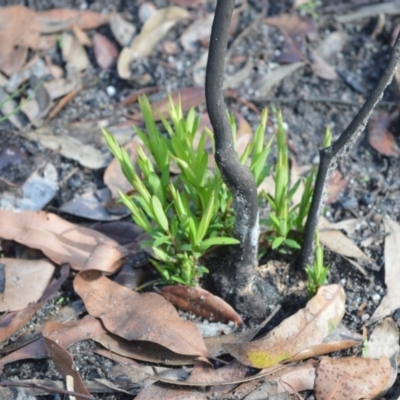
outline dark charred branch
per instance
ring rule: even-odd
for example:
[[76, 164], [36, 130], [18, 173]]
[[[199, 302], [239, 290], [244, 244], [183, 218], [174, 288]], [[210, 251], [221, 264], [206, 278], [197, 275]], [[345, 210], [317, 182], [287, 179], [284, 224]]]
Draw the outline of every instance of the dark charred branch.
[[382, 97], [385, 90], [392, 80], [398, 63], [400, 59], [400, 35], [399, 33], [391, 53], [389, 61], [380, 79], [375, 88], [357, 114], [346, 129], [336, 141], [330, 147], [320, 150], [320, 163], [316, 180], [312, 201], [306, 223], [304, 235], [300, 257], [298, 261], [298, 267], [303, 268], [311, 264], [313, 256], [313, 244], [315, 232], [318, 222], [319, 216], [323, 203], [327, 179], [329, 175], [336, 168], [338, 160], [346, 155], [364, 130], [373, 110]]
[[233, 195], [236, 220], [235, 227], [235, 234], [241, 243], [240, 248], [241, 252], [240, 259], [245, 264], [256, 266], [257, 262], [259, 227], [258, 226], [258, 211], [257, 188], [249, 168], [241, 164], [234, 148], [232, 133], [228, 117], [228, 112], [223, 99], [223, 83], [225, 59], [230, 22], [234, 7], [235, 0], [218, 0], [212, 30], [206, 74], [205, 92], [208, 112], [214, 132], [215, 148], [215, 159], [224, 181]]
[[[235, 4], [235, 0], [218, 0], [212, 27], [206, 73], [205, 89], [207, 109], [214, 132], [215, 148], [215, 159], [224, 181], [232, 194], [235, 217], [234, 235], [240, 241], [239, 245], [230, 247], [225, 254], [221, 255], [219, 269], [212, 285], [218, 285], [217, 291], [241, 311], [247, 313], [238, 307], [238, 303], [247, 303], [251, 307], [254, 299], [262, 297], [254, 291], [254, 280], [258, 263], [259, 217], [257, 189], [254, 179], [248, 167], [241, 164], [235, 150], [231, 127], [229, 122], [228, 113], [223, 96], [223, 84], [225, 61], [230, 23]], [[264, 303], [261, 307], [266, 308]]]

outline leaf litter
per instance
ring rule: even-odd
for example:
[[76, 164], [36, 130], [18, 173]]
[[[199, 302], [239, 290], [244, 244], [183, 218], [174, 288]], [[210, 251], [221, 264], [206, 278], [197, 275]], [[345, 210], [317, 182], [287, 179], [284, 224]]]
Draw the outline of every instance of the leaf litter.
[[[70, 256], [66, 257], [64, 253], [60, 258], [61, 250], [59, 255], [53, 254], [51, 256], [55, 258], [54, 262], [60, 265], [61, 259], [65, 259], [68, 262], [73, 262], [77, 270], [84, 269], [80, 274], [84, 274], [87, 273], [86, 268], [89, 268], [89, 271], [94, 271], [98, 266], [99, 270], [105, 271], [106, 275], [111, 274], [116, 271], [119, 267], [119, 259], [123, 256], [111, 249], [116, 249], [116, 243], [111, 243], [104, 244], [98, 247], [102, 247], [105, 255], [112, 254], [113, 256], [106, 259], [105, 261], [101, 262], [101, 258], [98, 254], [96, 255], [97, 248], [98, 242], [94, 245], [86, 246], [84, 253], [79, 262], [77, 260], [78, 256], [75, 255], [73, 249], [74, 245], [79, 247], [80, 243], [79, 240], [73, 239], [71, 243], [69, 241], [69, 237], [66, 242], [70, 245], [68, 248], [64, 242], [66, 238], [64, 235], [58, 235], [60, 233], [52, 232], [50, 236], [52, 235], [56, 237], [58, 241], [53, 242], [58, 244], [56, 247], [61, 247], [65, 246], [65, 249], [69, 252], [71, 252]], [[70, 10], [72, 13], [65, 12], [57, 14], [58, 13], [43, 13], [40, 20], [41, 22], [41, 28], [44, 32], [44, 30], [58, 32], [63, 32], [71, 29], [74, 33], [74, 39], [78, 40], [79, 44], [82, 44], [82, 39], [79, 38], [79, 29], [88, 29], [88, 26], [92, 28], [99, 25], [108, 23], [109, 19], [109, 16], [105, 15], [102, 16], [96, 13], [93, 13], [92, 17], [98, 21], [92, 25], [86, 25], [80, 21], [82, 15], [85, 15], [85, 12]], [[142, 342], [139, 340], [136, 341], [134, 340], [123, 339], [116, 334], [112, 336], [114, 337], [114, 347], [120, 349], [125, 346], [128, 348], [131, 344], [136, 344], [137, 351], [135, 355], [134, 350], [130, 354], [133, 358], [137, 357], [139, 360], [141, 355], [140, 351], [140, 347], [145, 347], [144, 343], [146, 343], [148, 349], [153, 350], [153, 358], [146, 360], [151, 362], [158, 363], [162, 362], [162, 356], [165, 359], [169, 358], [173, 359], [175, 356], [177, 360], [180, 355], [182, 362], [185, 356], [181, 355], [175, 354], [171, 352], [167, 355], [167, 353], [162, 353], [161, 349], [161, 345], [159, 348], [150, 341]], [[308, 377], [308, 383], [306, 383], [302, 386], [296, 386], [289, 378], [290, 373], [288, 369], [286, 372], [286, 375], [282, 375], [274, 384], [269, 383], [265, 385], [272, 388], [271, 394], [279, 386], [280, 382], [286, 383], [285, 389], [281, 388], [280, 390], [282, 391], [286, 390], [290, 391], [288, 387], [294, 387], [298, 390], [312, 389], [312, 383], [314, 378], [311, 371], [315, 371], [316, 365], [307, 366], [306, 368], [306, 364], [300, 364], [304, 366], [304, 369], [308, 371], [306, 374]], [[61, 369], [66, 369], [64, 375], [76, 373], [71, 369], [72, 362], [70, 358], [65, 354], [63, 349], [58, 349], [61, 350], [54, 353], [54, 357], [60, 359], [64, 359], [64, 366], [60, 366]], [[322, 344], [310, 347], [311, 351], [303, 356], [309, 358], [307, 357], [315, 356], [324, 352], [332, 351], [332, 349], [337, 349], [340, 347], [333, 347], [329, 349], [326, 348], [320, 352], [317, 350], [318, 346], [326, 345], [323, 343]], [[135, 26], [128, 23], [128, 26], [132, 29], [130, 30], [128, 28], [128, 34], [130, 31], [130, 36], [128, 39], [125, 38], [122, 44], [124, 46], [129, 46], [132, 39], [135, 34]], [[347, 340], [353, 344], [359, 343], [359, 339], [355, 338], [349, 339], [344, 333], [338, 341], [332, 343], [342, 343]], [[249, 399], [256, 398], [259, 393], [267, 393], [268, 389], [267, 387], [265, 392], [257, 392], [253, 390], [247, 393], [252, 393], [251, 396], [246, 397]], [[42, 248], [46, 252], [49, 257], [50, 252], [43, 243], [39, 244], [35, 244], [38, 248]], [[205, 370], [209, 370], [211, 377], [213, 373], [217, 373], [224, 368], [220, 368], [215, 370], [211, 370], [206, 364]], [[293, 374], [299, 376], [300, 374], [300, 369], [296, 369], [296, 366], [292, 367], [285, 367], [286, 369], [293, 368]], [[239, 342], [239, 336], [232, 336], [230, 340], [233, 340], [234, 344]], [[97, 169], [99, 164], [92, 163], [87, 165], [89, 168], [93, 168]], [[102, 337], [111, 337], [112, 335], [108, 333], [104, 333], [101, 336], [97, 337], [98, 341]], [[193, 364], [195, 361], [194, 357], [188, 356], [189, 361], [188, 364]], [[27, 245], [31, 246], [33, 242], [32, 238], [27, 240]], [[70, 147], [77, 146], [79, 149], [80, 145], [78, 141], [73, 143], [74, 144]], [[110, 278], [105, 276], [100, 277], [109, 281], [108, 283], [112, 282]], [[354, 254], [361, 255], [356, 250], [352, 249], [353, 255], [355, 258]], [[39, 225], [42, 226], [36, 231], [41, 233], [41, 229], [45, 229], [43, 225]], [[94, 257], [90, 262], [86, 262], [85, 259], [91, 258], [89, 257]], [[326, 65], [322, 69], [322, 74], [324, 73], [324, 69], [330, 67]], [[252, 339], [251, 335], [247, 336], [247, 341]], [[79, 381], [79, 376], [75, 376], [73, 379]], [[178, 391], [173, 392], [177, 395], [183, 393]], [[27, 224], [28, 230], [32, 229], [33, 227]], [[196, 368], [192, 374], [194, 378], [196, 374]], [[87, 234], [92, 235], [90, 230], [84, 233]], [[27, 311], [26, 315], [31, 315], [32, 310], [28, 312]], [[50, 96], [53, 98], [54, 94], [49, 91]], [[199, 394], [193, 393], [194, 399]], [[157, 393], [168, 393], [166, 391], [156, 392]], [[329, 56], [323, 55], [321, 56], [325, 58], [329, 58]], [[98, 319], [92, 319], [101, 324]], [[165, 352], [169, 349], [163, 348], [162, 350]], [[221, 339], [222, 338], [229, 335], [221, 335]], [[20, 228], [24, 229], [23, 223]], [[302, 352], [296, 354], [301, 356]], [[68, 89], [64, 94], [69, 93]], [[204, 42], [200, 38], [200, 43]], [[319, 74], [314, 69], [314, 73]], [[20, 234], [16, 236], [20, 239]], [[66, 16], [61, 17], [62, 13]], [[63, 330], [60, 326], [59, 329], [61, 331]], [[83, 154], [82, 159], [83, 160], [85, 156]], [[9, 319], [6, 319], [5, 322], [9, 321]], [[330, 337], [328, 336], [323, 342]], [[104, 339], [103, 343], [106, 343], [107, 343]], [[20, 241], [25, 243], [25, 240]], [[331, 346], [328, 343], [327, 347]], [[283, 367], [282, 371], [286, 370]], [[303, 49], [300, 45], [301, 51]], [[96, 267], [96, 260], [98, 264]], [[296, 40], [295, 36], [292, 37]], [[72, 151], [68, 154], [71, 155]], [[361, 256], [362, 259], [365, 255]], [[58, 331], [54, 330], [53, 333]], [[198, 369], [197, 370], [198, 372], [199, 366], [197, 365]], [[80, 28], [76, 28], [78, 25]], [[76, 43], [74, 46], [78, 46]], [[50, 219], [54, 219], [51, 216]], [[61, 221], [57, 221], [58, 224]], [[45, 234], [48, 234], [47, 230]], [[115, 287], [112, 284], [111, 287]], [[198, 398], [204, 398], [203, 396]], [[205, 46], [208, 44], [204, 43]], [[183, 397], [186, 398], [191, 398], [189, 397]], [[1, 238], [3, 236], [0, 234]], [[346, 248], [348, 247], [346, 243]], [[164, 386], [163, 390], [166, 388]], [[143, 392], [143, 397], [145, 394]], [[126, 35], [127, 38], [129, 35]], [[112, 349], [112, 346], [109, 347]], [[158, 355], [161, 354], [161, 357]], [[120, 16], [116, 14], [118, 17]], [[11, 318], [13, 314], [11, 314]], [[107, 348], [108, 344], [106, 344]], [[83, 388], [80, 389], [84, 390]]]

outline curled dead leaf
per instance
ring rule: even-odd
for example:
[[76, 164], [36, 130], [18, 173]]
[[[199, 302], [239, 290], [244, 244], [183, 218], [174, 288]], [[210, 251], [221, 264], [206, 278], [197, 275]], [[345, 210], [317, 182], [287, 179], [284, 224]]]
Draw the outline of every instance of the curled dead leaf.
[[262, 339], [247, 343], [229, 344], [225, 344], [224, 347], [228, 352], [240, 361], [247, 365], [257, 368], [267, 368], [275, 365], [281, 361], [291, 358], [299, 352], [321, 343], [326, 336], [340, 323], [345, 311], [345, 294], [343, 288], [339, 285], [328, 285], [320, 288], [317, 293], [307, 304], [305, 308], [300, 310], [295, 314], [285, 320], [276, 328], [271, 331]]
[[198, 316], [208, 319], [211, 321], [218, 321], [227, 323], [231, 321], [238, 325], [243, 325], [243, 320], [232, 307], [223, 300], [217, 296], [213, 295], [208, 291], [198, 287], [189, 287], [181, 285], [174, 285], [172, 286], [166, 286], [161, 289], [161, 295], [164, 297], [177, 307], [185, 311], [191, 312]]
[[103, 276], [101, 272], [93, 270], [86, 270], [76, 276], [74, 283], [74, 289], [81, 296], [90, 315], [101, 319], [108, 331], [128, 340], [139, 340], [153, 342], [163, 346], [179, 354], [190, 355], [201, 357], [208, 357], [208, 351], [197, 327], [191, 322], [181, 319], [173, 306], [160, 295], [153, 293], [146, 293], [140, 294], [116, 283]]

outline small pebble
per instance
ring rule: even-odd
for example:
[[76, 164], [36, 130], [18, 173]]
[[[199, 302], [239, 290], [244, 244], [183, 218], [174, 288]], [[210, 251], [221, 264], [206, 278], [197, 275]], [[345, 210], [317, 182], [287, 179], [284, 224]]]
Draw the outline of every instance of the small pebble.
[[349, 209], [353, 209], [358, 207], [358, 200], [355, 198], [350, 198], [342, 203], [343, 208], [349, 210]]
[[111, 97], [115, 96], [116, 92], [116, 88], [113, 86], [108, 86], [106, 89], [108, 96]]
[[363, 314], [361, 318], [362, 322], [366, 322], [370, 319], [370, 315], [368, 313], [364, 313], [366, 314]]
[[377, 293], [376, 293], [371, 296], [372, 300], [375, 304], [378, 304], [380, 302], [381, 296]]
[[340, 280], [341, 285], [344, 287], [346, 283], [346, 279], [344, 278]]
[[78, 175], [73, 175], [68, 181], [68, 187], [73, 190], [75, 190], [79, 188], [83, 183], [81, 177]]
[[140, 5], [138, 10], [139, 18], [140, 19], [142, 23], [146, 22], [151, 16], [155, 14], [157, 10], [155, 6], [151, 3], [149, 2], [145, 2]]
[[376, 199], [373, 193], [367, 193], [363, 195], [360, 202], [365, 205], [371, 205], [375, 203]]

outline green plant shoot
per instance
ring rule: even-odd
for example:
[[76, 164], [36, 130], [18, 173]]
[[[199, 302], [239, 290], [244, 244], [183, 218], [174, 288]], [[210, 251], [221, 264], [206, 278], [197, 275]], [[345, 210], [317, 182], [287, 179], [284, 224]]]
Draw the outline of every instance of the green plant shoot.
[[324, 266], [324, 257], [323, 248], [319, 242], [319, 235], [317, 231], [315, 237], [315, 242], [316, 246], [315, 249], [315, 257], [314, 261], [313, 266], [307, 266], [306, 271], [308, 279], [307, 284], [307, 290], [310, 297], [314, 296], [317, 292], [318, 288], [327, 283], [327, 275], [329, 270], [329, 266]]

